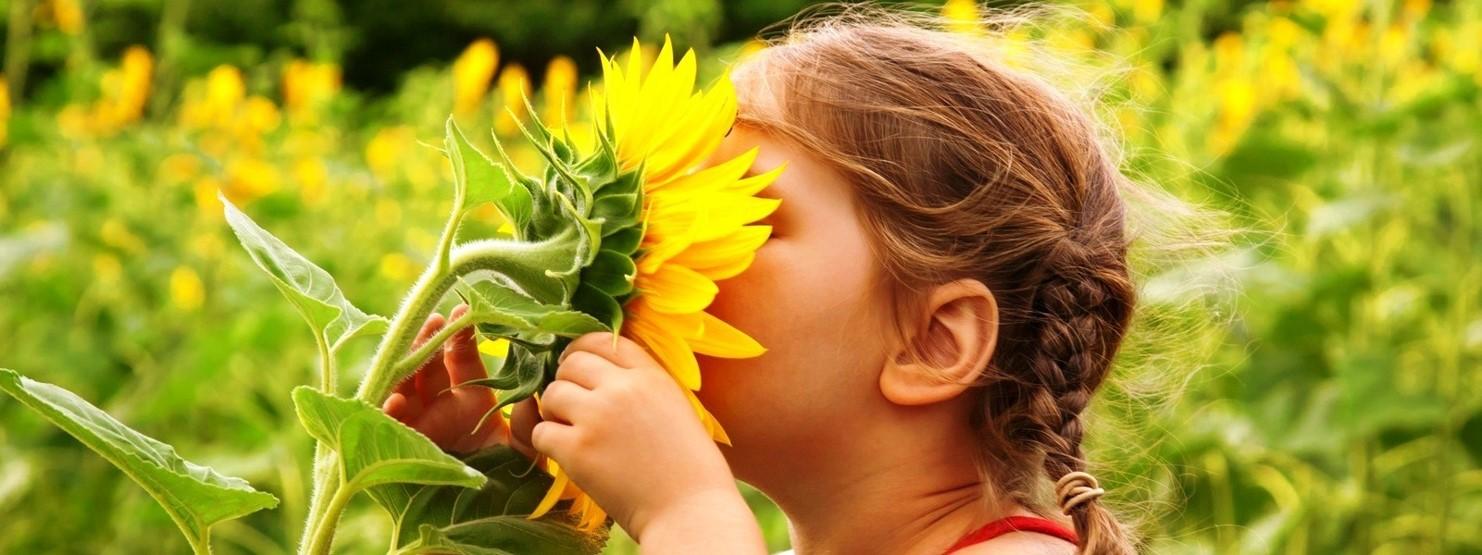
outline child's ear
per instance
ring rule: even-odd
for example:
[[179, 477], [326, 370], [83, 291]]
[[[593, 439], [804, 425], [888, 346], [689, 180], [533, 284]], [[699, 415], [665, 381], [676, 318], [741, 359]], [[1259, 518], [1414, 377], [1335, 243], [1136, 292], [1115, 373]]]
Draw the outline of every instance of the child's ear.
[[[995, 297], [983, 283], [975, 279], [961, 279], [937, 286], [928, 296], [921, 312], [900, 315], [909, 319], [910, 329], [921, 330], [913, 336], [902, 338], [895, 352], [888, 357], [880, 377], [880, 388], [886, 398], [896, 404], [914, 406], [933, 404], [954, 398], [969, 388], [988, 363], [995, 347], [998, 329], [998, 309]], [[925, 356], [921, 359], [912, 358], [910, 346], [914, 343]]]

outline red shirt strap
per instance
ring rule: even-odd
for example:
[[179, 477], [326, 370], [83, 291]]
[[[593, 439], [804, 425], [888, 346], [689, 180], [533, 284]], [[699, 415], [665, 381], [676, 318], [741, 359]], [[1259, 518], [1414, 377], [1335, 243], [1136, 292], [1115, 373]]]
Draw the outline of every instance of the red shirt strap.
[[1079, 545], [1078, 537], [1074, 531], [1057, 522], [1043, 518], [1024, 516], [1011, 516], [990, 522], [965, 536], [943, 553], [945, 555], [971, 545], [978, 544], [1008, 533], [1017, 532], [1034, 532], [1053, 536], [1075, 544]]

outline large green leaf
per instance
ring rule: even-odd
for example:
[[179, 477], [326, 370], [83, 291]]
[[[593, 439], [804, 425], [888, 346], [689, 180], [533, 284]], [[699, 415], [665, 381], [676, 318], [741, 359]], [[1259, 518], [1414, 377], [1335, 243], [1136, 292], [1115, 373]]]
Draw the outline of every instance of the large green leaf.
[[419, 528], [420, 537], [417, 542], [397, 552], [401, 554], [452, 553], [463, 555], [522, 555], [534, 553], [554, 555], [582, 555], [600, 553], [600, 548], [594, 548], [594, 542], [572, 532], [569, 526], [516, 516], [496, 516], [459, 523], [440, 528], [425, 524]]
[[135, 431], [66, 389], [27, 378], [9, 369], [0, 369], [0, 388], [25, 405], [39, 413], [122, 470], [159, 502], [199, 553], [208, 550], [210, 526], [220, 521], [239, 517], [264, 509], [276, 507], [278, 501], [274, 496], [254, 489], [245, 480], [222, 475], [207, 467], [195, 464], [180, 458], [172, 447]]
[[348, 301], [330, 274], [307, 259], [261, 227], [218, 192], [218, 196], [223, 204], [227, 222], [255, 263], [271, 277], [274, 284], [300, 312], [316, 334], [322, 337], [326, 344], [337, 347], [346, 340], [357, 336], [383, 333], [390, 323], [383, 317], [365, 313]]
[[534, 470], [534, 462], [507, 446], [500, 445], [483, 450], [464, 458], [464, 463], [479, 469], [489, 480], [478, 490], [440, 486], [425, 486], [419, 490], [396, 518], [397, 543], [404, 553], [446, 552], [463, 553], [537, 553], [563, 555], [592, 554], [600, 551], [603, 538], [601, 534], [588, 534], [573, 528], [566, 512], [555, 511], [535, 521], [526, 518], [537, 506], [553, 481], [548, 475]]
[[338, 452], [346, 496], [367, 488], [372, 498], [394, 515], [405, 506], [417, 489], [416, 484], [450, 485], [471, 488], [481, 487], [485, 481], [483, 474], [442, 451], [427, 437], [362, 401], [334, 397], [307, 386], [299, 386], [292, 394], [299, 419], [309, 433]]

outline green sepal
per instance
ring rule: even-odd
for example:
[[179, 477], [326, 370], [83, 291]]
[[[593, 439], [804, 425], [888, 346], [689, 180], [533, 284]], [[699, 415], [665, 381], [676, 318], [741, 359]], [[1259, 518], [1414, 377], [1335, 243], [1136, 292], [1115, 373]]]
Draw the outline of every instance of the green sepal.
[[450, 116], [446, 124], [446, 151], [454, 170], [455, 185], [464, 191], [462, 211], [486, 202], [493, 203], [517, 230], [516, 237], [521, 237], [532, 216], [532, 193], [514, 174], [513, 166], [497, 164], [472, 145]]
[[632, 291], [637, 269], [633, 259], [627, 255], [611, 250], [601, 249], [593, 264], [586, 268], [582, 274], [582, 284], [591, 286], [611, 296], [619, 296]]
[[529, 398], [535, 393], [541, 390], [547, 382], [547, 369], [554, 361], [551, 351], [539, 352], [532, 352], [521, 346], [512, 344], [503, 369], [498, 373], [487, 378], [472, 380], [462, 383], [459, 387], [476, 386], [499, 390], [498, 403], [484, 416], [485, 420], [504, 407]]
[[469, 305], [469, 317], [477, 324], [500, 326], [500, 331], [519, 332], [541, 332], [561, 336], [574, 337], [586, 333], [608, 329], [604, 324], [591, 316], [562, 305], [545, 304], [521, 292], [492, 280], [486, 279], [469, 284], [465, 282], [458, 283], [459, 293]]
[[637, 227], [629, 226], [618, 230], [602, 238], [602, 250], [607, 250], [631, 256], [638, 250], [642, 240], [643, 230]]
[[577, 290], [572, 299], [572, 306], [590, 315], [609, 326], [613, 333], [620, 333], [624, 315], [621, 303], [613, 296], [598, 289], [584, 282]]

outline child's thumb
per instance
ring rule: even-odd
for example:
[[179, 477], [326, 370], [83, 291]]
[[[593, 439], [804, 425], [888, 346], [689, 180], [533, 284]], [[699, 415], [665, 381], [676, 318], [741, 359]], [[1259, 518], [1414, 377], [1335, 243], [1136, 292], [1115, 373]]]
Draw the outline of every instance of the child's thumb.
[[533, 446], [531, 436], [533, 429], [541, 420], [538, 408], [534, 399], [527, 399], [514, 404], [510, 420], [511, 438], [511, 446], [532, 460], [536, 458], [537, 452]]

